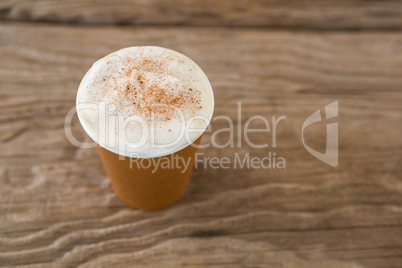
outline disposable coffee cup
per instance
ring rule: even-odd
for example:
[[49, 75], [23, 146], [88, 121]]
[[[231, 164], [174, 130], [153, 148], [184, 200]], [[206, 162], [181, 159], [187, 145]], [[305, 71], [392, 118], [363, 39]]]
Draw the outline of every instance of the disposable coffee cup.
[[[212, 117], [214, 106], [214, 99], [211, 86], [206, 76], [198, 65], [184, 55], [168, 49], [157, 47], [130, 47], [110, 54], [96, 62], [86, 74], [79, 87], [77, 97], [77, 113], [82, 126], [96, 144], [97, 149], [114, 191], [121, 201], [134, 208], [145, 210], [155, 210], [167, 207], [179, 200], [188, 187], [195, 161], [197, 149]], [[126, 145], [139, 144], [138, 140], [142, 141], [143, 146], [131, 147]], [[127, 137], [137, 138], [135, 142], [129, 141]], [[127, 124], [128, 117], [136, 119], [130, 121], [131, 125]], [[113, 109], [109, 112], [106, 107], [112, 105]]]
[[[155, 210], [164, 208], [171, 205], [177, 201], [185, 192], [189, 183], [194, 164], [197, 148], [190, 145], [177, 152], [164, 156], [152, 158], [137, 158], [125, 157], [124, 160], [119, 159], [119, 155], [108, 150], [100, 146], [97, 147], [98, 151], [115, 192], [122, 201], [132, 207], [144, 210]], [[188, 164], [187, 168], [182, 166], [177, 166], [174, 159], [181, 159]], [[172, 167], [166, 168], [158, 167], [155, 163], [161, 163], [162, 160]], [[200, 137], [195, 143], [199, 145]]]

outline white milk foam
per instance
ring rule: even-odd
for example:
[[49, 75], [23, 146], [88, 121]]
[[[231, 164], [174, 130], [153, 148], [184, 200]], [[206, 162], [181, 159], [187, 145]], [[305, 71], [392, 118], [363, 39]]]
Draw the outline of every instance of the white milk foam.
[[150, 46], [125, 48], [110, 54], [94, 63], [82, 80], [78, 90], [77, 99], [77, 112], [81, 123], [85, 130], [92, 139], [104, 148], [121, 155], [139, 157], [154, 157], [166, 155], [180, 150], [196, 140], [202, 133], [208, 125], [213, 113], [214, 101], [212, 89], [206, 76], [200, 68], [189, 58], [177, 52], [165, 48]]

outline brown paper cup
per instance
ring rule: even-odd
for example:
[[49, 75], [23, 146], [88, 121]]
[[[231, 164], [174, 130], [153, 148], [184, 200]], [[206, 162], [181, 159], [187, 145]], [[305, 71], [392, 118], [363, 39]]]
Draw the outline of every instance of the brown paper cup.
[[[202, 133], [197, 140], [176, 152], [170, 154], [152, 158], [130, 157], [131, 155], [108, 146], [106, 142], [106, 137], [109, 131], [106, 131], [106, 117], [108, 116], [106, 106], [108, 98], [105, 100], [99, 101], [97, 97], [93, 99], [88, 97], [86, 90], [88, 90], [87, 84], [98, 76], [92, 77], [91, 68], [82, 80], [78, 90], [76, 100], [78, 117], [85, 131], [94, 141], [97, 145], [98, 151], [115, 192], [120, 199], [127, 204], [132, 207], [144, 210], [154, 210], [161, 209], [170, 205], [177, 201], [184, 193], [189, 183], [190, 178], [195, 161], [195, 157], [197, 149], [192, 144], [198, 145], [201, 141]], [[172, 55], [180, 60], [187, 61], [193, 64], [197, 71], [188, 75], [194, 75], [196, 79], [203, 82], [197, 85], [205, 91], [210, 91], [205, 96], [211, 110], [204, 131], [208, 128], [208, 124], [212, 118], [214, 107], [214, 97], [212, 88], [205, 73], [191, 60], [182, 54], [167, 50], [163, 53], [177, 53]], [[79, 112], [86, 109], [93, 110], [89, 113]], [[99, 135], [100, 130], [105, 131], [104, 135]], [[104, 141], [95, 139], [95, 137], [102, 137]], [[197, 116], [206, 116], [206, 111]], [[99, 118], [94, 118], [97, 110]], [[102, 119], [105, 119], [102, 126], [100, 124]], [[181, 165], [176, 161], [182, 161]], [[160, 165], [162, 161], [166, 165]], [[100, 64], [104, 63], [99, 59]], [[102, 106], [95, 105], [102, 103]], [[185, 168], [183, 163], [187, 163]], [[118, 140], [121, 137], [117, 135]], [[103, 88], [99, 88], [99, 92]]]
[[[122, 201], [131, 207], [143, 210], [155, 210], [164, 208], [173, 204], [183, 195], [187, 188], [192, 172], [197, 150], [194, 146], [190, 145], [181, 150], [171, 154], [159, 157], [151, 158], [137, 158], [122, 156], [97, 145], [98, 151], [115, 192]], [[202, 134], [193, 144], [199, 145]], [[187, 165], [187, 169], [184, 166], [183, 160]], [[163, 162], [163, 167], [159, 166]]]

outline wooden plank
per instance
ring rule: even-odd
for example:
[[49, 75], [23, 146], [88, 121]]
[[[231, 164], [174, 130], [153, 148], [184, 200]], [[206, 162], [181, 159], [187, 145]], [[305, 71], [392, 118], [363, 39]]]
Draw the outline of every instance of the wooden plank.
[[[2, 24], [0, 31], [0, 264], [12, 266], [32, 264], [39, 267], [87, 265], [91, 267], [136, 265], [141, 267], [170, 266], [203, 266], [232, 267], [239, 263], [245, 266], [300, 267], [400, 267], [402, 260], [402, 141], [400, 137], [402, 114], [402, 36], [398, 33], [318, 33], [230, 29], [150, 27], [132, 28], [51, 26], [42, 25]], [[66, 139], [63, 126], [66, 113], [74, 106], [76, 91], [81, 78], [94, 61], [112, 51], [131, 45], [159, 45], [180, 51], [195, 60], [205, 71], [211, 81], [216, 97], [216, 115], [227, 115], [236, 121], [238, 100], [242, 102], [242, 124], [252, 115], [259, 114], [266, 117], [287, 115], [277, 128], [277, 148], [255, 149], [243, 144], [242, 148], [202, 149], [206, 156], [232, 157], [237, 152], [263, 157], [270, 151], [286, 159], [286, 169], [217, 169], [197, 167], [190, 186], [184, 197], [172, 207], [158, 212], [144, 212], [131, 209], [121, 203], [113, 193], [96, 151], [76, 148]], [[307, 152], [301, 142], [301, 128], [305, 118], [335, 100], [339, 100], [339, 166], [334, 168], [322, 163]], [[325, 143], [325, 122], [305, 134], [312, 148], [322, 148]], [[78, 140], [89, 140], [75, 118], [72, 129]], [[251, 138], [254, 143], [271, 142], [271, 136], [266, 133], [255, 133]], [[223, 120], [212, 121], [212, 130], [229, 126]], [[227, 142], [228, 134], [224, 133], [216, 138], [221, 143]], [[211, 140], [211, 133], [206, 133], [204, 141]]]
[[183, 25], [206, 26], [237, 26], [303, 29], [307, 28], [316, 29], [402, 29], [402, 2], [397, 0], [377, 1], [342, 0], [319, 1], [315, 0], [307, 1], [299, 1], [289, 0], [285, 1], [269, 0], [237, 1], [191, 0], [169, 1], [163, 0], [129, 1], [123, 0], [109, 1], [81, 0], [64, 1], [30, 0], [10, 0], [0, 2], [0, 19], [7, 20], [68, 23], [129, 25]]

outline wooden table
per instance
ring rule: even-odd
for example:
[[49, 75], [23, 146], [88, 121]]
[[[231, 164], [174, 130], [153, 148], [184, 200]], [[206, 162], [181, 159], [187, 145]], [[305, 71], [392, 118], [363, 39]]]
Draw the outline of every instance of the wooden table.
[[[28, 267], [183, 267], [320, 267], [402, 267], [402, 4], [397, 1], [283, 1], [172, 1], [152, 0], [133, 3], [122, 0], [97, 4], [93, 0], [61, 2], [15, 0], [0, 3], [0, 230], [0, 265]], [[115, 197], [95, 149], [76, 148], [66, 138], [64, 124], [65, 115], [74, 106], [77, 88], [82, 77], [95, 60], [117, 49], [135, 45], [156, 45], [170, 48], [186, 54], [201, 66], [210, 79], [216, 98], [215, 116], [226, 115], [237, 121], [237, 104], [242, 103], [242, 123], [257, 113], [268, 118], [286, 115], [277, 130], [277, 147], [273, 148], [269, 133], [255, 133], [250, 136], [255, 143], [269, 142], [268, 149], [254, 149], [246, 144], [238, 148], [210, 148], [202, 150], [205, 155], [232, 158], [237, 154], [261, 157], [270, 151], [286, 159], [286, 169], [230, 169], [196, 168], [186, 195], [176, 204], [162, 211], [144, 212], [129, 208]], [[339, 101], [339, 117], [331, 120], [339, 123], [339, 166], [332, 167], [313, 157], [303, 146], [301, 139], [303, 123], [309, 115], [335, 101]], [[322, 121], [305, 132], [307, 144], [318, 150], [324, 150], [326, 121]], [[84, 141], [89, 140], [75, 117], [71, 128], [76, 138]], [[214, 120], [212, 130], [228, 127], [226, 120]], [[214, 137], [223, 144], [229, 137], [227, 132]], [[206, 133], [204, 141], [211, 140], [211, 133]]]

